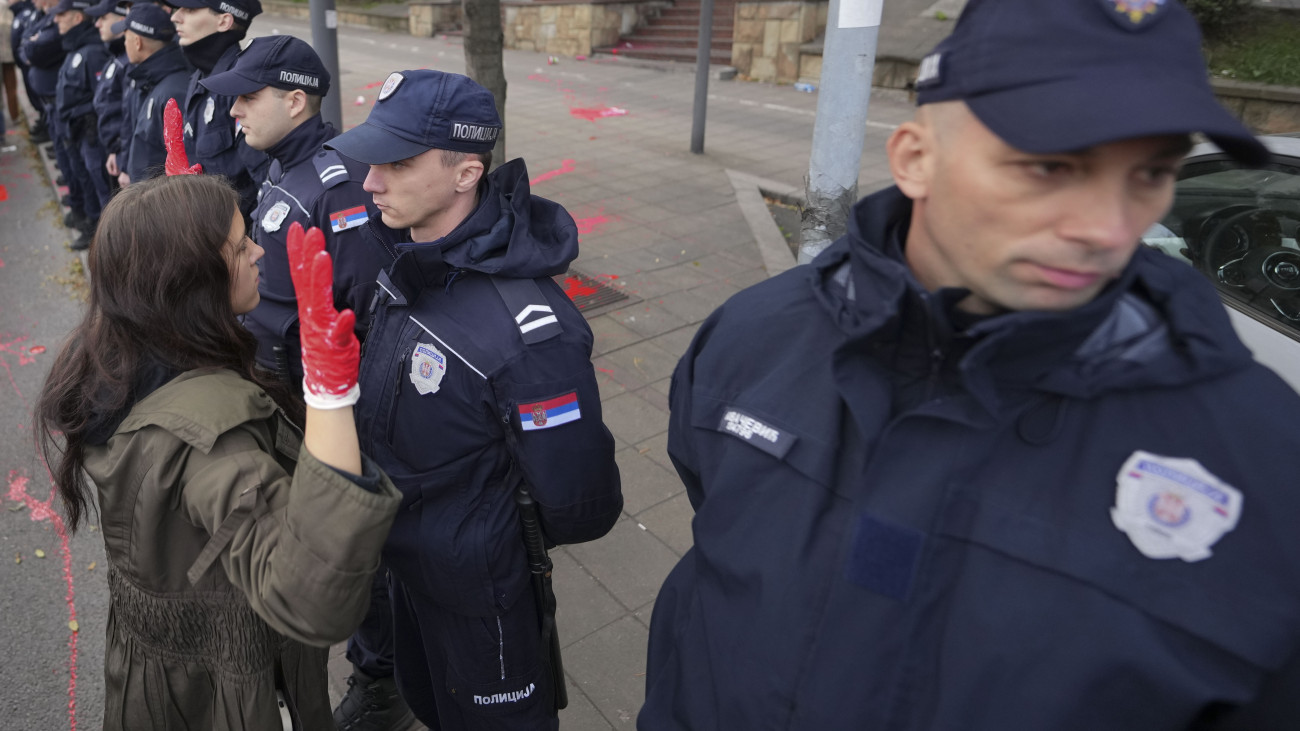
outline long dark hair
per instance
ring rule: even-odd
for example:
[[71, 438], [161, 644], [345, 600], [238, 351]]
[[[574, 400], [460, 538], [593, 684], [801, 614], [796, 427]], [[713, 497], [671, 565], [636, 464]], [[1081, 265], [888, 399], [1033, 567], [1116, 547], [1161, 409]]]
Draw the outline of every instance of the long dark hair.
[[75, 530], [87, 509], [90, 490], [83, 468], [89, 429], [124, 415], [134, 404], [141, 374], [148, 371], [182, 372], [201, 367], [228, 368], [262, 387], [296, 420], [301, 421], [303, 408], [292, 392], [275, 377], [258, 369], [255, 361], [256, 341], [237, 321], [231, 302], [231, 271], [224, 251], [239, 200], [236, 192], [219, 177], [201, 175], [160, 177], [132, 185], [118, 193], [104, 209], [89, 253], [90, 293], [84, 319], [66, 341], [46, 380], [35, 408], [36, 438], [53, 474], [67, 514], [68, 528]]

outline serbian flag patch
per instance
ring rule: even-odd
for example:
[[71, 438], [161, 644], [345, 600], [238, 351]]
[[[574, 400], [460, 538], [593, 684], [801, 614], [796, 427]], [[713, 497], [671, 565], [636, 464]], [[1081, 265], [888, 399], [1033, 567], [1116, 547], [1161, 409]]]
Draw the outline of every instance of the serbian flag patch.
[[333, 233], [336, 233], [362, 225], [368, 221], [368, 214], [364, 206], [358, 206], [353, 208], [331, 213], [329, 217]]
[[544, 429], [579, 420], [581, 416], [578, 398], [575, 391], [547, 400], [531, 403], [523, 403], [518, 406], [522, 431]]

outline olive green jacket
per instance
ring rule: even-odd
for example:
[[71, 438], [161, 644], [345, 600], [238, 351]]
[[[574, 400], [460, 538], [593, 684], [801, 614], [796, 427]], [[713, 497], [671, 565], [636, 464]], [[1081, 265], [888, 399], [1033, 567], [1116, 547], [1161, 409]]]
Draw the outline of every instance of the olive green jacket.
[[333, 729], [326, 684], [327, 646], [347, 637], [364, 617], [380, 552], [401, 497], [385, 476], [378, 493], [367, 491], [301, 449], [301, 438], [264, 391], [231, 371], [205, 368], [180, 375], [137, 403], [105, 445], [88, 448], [84, 467], [98, 488], [102, 529], [109, 561], [110, 611], [107, 630], [105, 729], [192, 731], [218, 729], [260, 731], [284, 728], [276, 691], [282, 689], [298, 729]]

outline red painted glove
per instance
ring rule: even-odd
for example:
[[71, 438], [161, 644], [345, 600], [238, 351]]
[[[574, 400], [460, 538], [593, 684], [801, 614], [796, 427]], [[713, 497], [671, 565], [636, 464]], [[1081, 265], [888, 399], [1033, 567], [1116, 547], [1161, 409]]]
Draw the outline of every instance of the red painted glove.
[[169, 98], [166, 104], [164, 112], [164, 143], [167, 153], [165, 164], [165, 171], [167, 175], [189, 174], [202, 174], [202, 165], [197, 163], [190, 167], [184, 146], [183, 135], [183, 122], [182, 115], [174, 98]]
[[333, 277], [331, 256], [324, 250], [324, 238], [320, 229], [313, 227], [304, 234], [301, 224], [295, 222], [289, 227], [287, 249], [291, 275], [297, 297], [304, 378], [304, 397], [308, 405], [318, 409], [334, 409], [352, 405], [358, 400], [359, 343], [354, 333], [355, 314], [350, 310], [336, 311], [333, 301]]

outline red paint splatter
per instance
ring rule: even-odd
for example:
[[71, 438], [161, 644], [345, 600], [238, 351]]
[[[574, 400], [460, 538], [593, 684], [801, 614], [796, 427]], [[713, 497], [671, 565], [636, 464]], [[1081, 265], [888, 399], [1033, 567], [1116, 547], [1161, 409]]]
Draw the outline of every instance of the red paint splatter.
[[4, 263], [3, 259], [0, 259], [0, 268], [3, 268], [5, 265], [5, 261]]
[[610, 369], [599, 367], [595, 367], [596, 370], [612, 376], [614, 372], [612, 369]]
[[[52, 507], [56, 494], [51, 476], [51, 493], [43, 503], [30, 496], [27, 491], [28, 479], [16, 470], [10, 470], [8, 477], [8, 487], [7, 498], [12, 501], [20, 502], [28, 508], [31, 520], [38, 522], [49, 521], [59, 539], [63, 566], [63, 574], [66, 587], [65, 601], [68, 607], [68, 621], [69, 625], [77, 619], [70, 547], [66, 527], [62, 518]], [[70, 630], [70, 636], [68, 641], [69, 658], [68, 707], [70, 731], [77, 731], [76, 697], [79, 632]]]
[[[26, 349], [19, 346], [28, 339], [28, 336], [22, 336], [7, 340], [0, 339], [0, 353], [6, 353], [18, 355], [18, 365], [27, 365], [35, 362], [35, 358], [26, 352]], [[9, 362], [5, 358], [0, 358], [0, 367], [4, 368], [13, 389], [23, 403], [27, 404], [26, 400], [17, 385], [13, 377]]]
[[381, 86], [386, 80], [376, 81], [368, 84], [362, 87], [363, 91]]
[[528, 80], [543, 83], [551, 83], [553, 80], [541, 73], [534, 73], [527, 77]]
[[597, 215], [590, 217], [575, 219], [579, 234], [587, 234], [595, 231], [616, 218], [602, 215]]
[[571, 115], [578, 118], [594, 121], [601, 118], [627, 115], [627, 110], [616, 107], [586, 108], [571, 107], [570, 110]]
[[30, 353], [38, 355], [46, 352], [46, 347], [41, 345], [37, 345], [39, 346], [34, 346], [29, 349]]
[[583, 296], [588, 296], [596, 294], [599, 290], [594, 286], [584, 284], [581, 279], [574, 277], [566, 277], [563, 286], [566, 295], [571, 299]]
[[571, 159], [563, 159], [560, 168], [543, 173], [529, 180], [530, 185], [535, 185], [558, 176], [572, 172], [576, 169], [575, 160]]
[[29, 179], [33, 176], [29, 173], [21, 173], [20, 172], [19, 177], [23, 179]]
[[590, 136], [588, 140], [593, 141], [597, 139], [597, 136]]
[[6, 185], [0, 184], [0, 201], [4, 201], [8, 199], [8, 194]]

